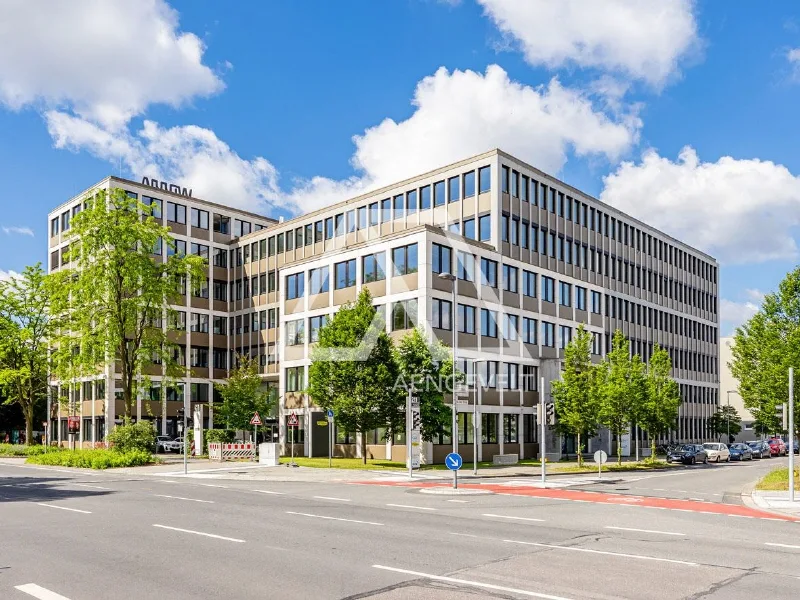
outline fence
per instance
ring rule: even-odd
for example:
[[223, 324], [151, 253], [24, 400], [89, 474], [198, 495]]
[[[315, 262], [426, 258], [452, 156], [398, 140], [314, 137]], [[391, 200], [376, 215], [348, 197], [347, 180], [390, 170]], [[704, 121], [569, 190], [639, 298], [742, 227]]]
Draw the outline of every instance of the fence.
[[255, 453], [255, 443], [224, 443], [212, 442], [208, 444], [208, 451], [209, 459], [214, 460], [221, 461], [233, 459], [248, 458], [253, 458]]

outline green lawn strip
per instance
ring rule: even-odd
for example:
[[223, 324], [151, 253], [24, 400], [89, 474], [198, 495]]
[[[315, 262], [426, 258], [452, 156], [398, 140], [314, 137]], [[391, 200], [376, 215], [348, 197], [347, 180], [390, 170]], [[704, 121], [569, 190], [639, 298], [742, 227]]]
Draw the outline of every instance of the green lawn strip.
[[[772, 471], [760, 480], [756, 486], [756, 490], [769, 491], [789, 491], [789, 481], [788, 483], [789, 472], [789, 468], [779, 468]], [[800, 490], [800, 469], [795, 468], [795, 490]]]
[[102, 469], [141, 466], [156, 463], [161, 461], [149, 453], [141, 450], [136, 450], [124, 453], [112, 450], [100, 449], [84, 450], [57, 450], [31, 456], [26, 459], [26, 463], [51, 466], [60, 466], [78, 468]]

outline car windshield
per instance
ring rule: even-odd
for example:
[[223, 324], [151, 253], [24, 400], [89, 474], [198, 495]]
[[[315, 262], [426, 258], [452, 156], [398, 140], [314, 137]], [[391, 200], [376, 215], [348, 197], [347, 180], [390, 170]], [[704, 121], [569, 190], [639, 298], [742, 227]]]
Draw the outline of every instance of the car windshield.
[[717, 448], [717, 444], [707, 443], [702, 446], [706, 449], [716, 450]]
[[683, 451], [693, 451], [695, 450], [695, 446], [691, 445], [685, 445], [681, 447], [682, 452]]

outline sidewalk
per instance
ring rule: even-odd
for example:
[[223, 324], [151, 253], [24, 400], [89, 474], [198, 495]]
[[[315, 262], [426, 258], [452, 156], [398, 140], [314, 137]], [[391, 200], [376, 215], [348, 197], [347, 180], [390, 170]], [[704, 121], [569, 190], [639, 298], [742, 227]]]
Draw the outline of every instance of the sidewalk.
[[757, 491], [753, 490], [750, 496], [754, 505], [761, 509], [781, 514], [800, 518], [800, 491], [795, 491], [795, 502], [789, 502], [789, 491]]

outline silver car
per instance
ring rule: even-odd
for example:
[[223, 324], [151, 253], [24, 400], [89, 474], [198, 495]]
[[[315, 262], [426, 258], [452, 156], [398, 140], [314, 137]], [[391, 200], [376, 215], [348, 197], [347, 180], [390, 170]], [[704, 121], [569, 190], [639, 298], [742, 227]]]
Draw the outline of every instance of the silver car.
[[703, 446], [708, 456], [709, 461], [718, 463], [722, 461], [730, 462], [730, 452], [726, 444], [720, 443], [705, 443]]

